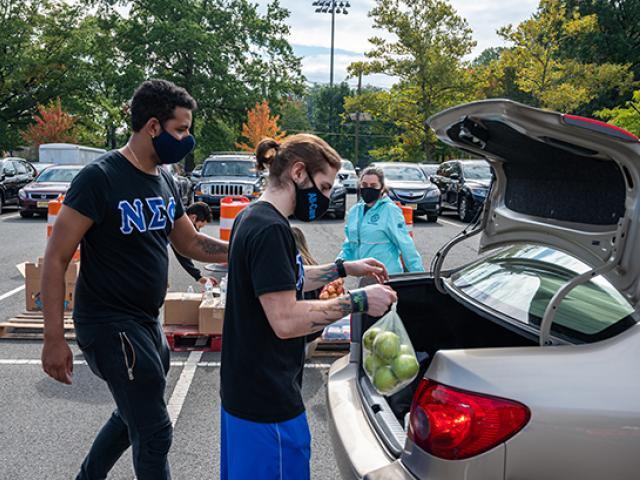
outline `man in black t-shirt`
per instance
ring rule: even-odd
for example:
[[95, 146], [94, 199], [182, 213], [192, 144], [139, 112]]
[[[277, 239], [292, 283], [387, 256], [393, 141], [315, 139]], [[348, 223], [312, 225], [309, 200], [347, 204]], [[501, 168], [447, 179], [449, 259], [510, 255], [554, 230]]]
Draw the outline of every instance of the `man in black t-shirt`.
[[261, 141], [256, 153], [259, 169], [269, 168], [269, 184], [261, 199], [242, 211], [235, 220], [231, 236], [228, 280], [221, 368], [221, 480], [309, 480], [310, 435], [301, 394], [305, 336], [315, 333], [352, 312], [366, 312], [374, 316], [381, 316], [398, 297], [389, 286], [377, 284], [331, 300], [303, 300], [303, 293], [315, 290], [332, 281], [348, 275], [359, 277], [370, 276], [383, 283], [388, 277], [384, 264], [372, 259], [317, 266], [304, 266], [287, 218], [292, 215], [303, 222], [320, 218], [329, 205], [329, 196], [342, 159], [325, 141], [311, 135], [292, 135], [281, 144], [269, 139]]
[[81, 267], [76, 289], [73, 315], [77, 342], [93, 372], [107, 383], [117, 407], [97, 436], [81, 467], [77, 480], [104, 479], [125, 450], [131, 445], [137, 480], [161, 480], [170, 478], [167, 456], [172, 441], [172, 425], [164, 398], [169, 361], [169, 351], [157, 316], [165, 297], [168, 274], [168, 247], [169, 241], [182, 255], [206, 262], [226, 262], [228, 244], [199, 233], [184, 213], [179, 191], [172, 178], [160, 165], [179, 161], [193, 149], [195, 142], [189, 131], [196, 103], [184, 89], [162, 80], [151, 80], [143, 83], [135, 92], [130, 104], [132, 135], [125, 148], [109, 152], [81, 170], [70, 186], [47, 246], [42, 277], [42, 293], [45, 328], [42, 362], [44, 371], [58, 381], [69, 384], [72, 380], [73, 355], [64, 338], [63, 319], [64, 273], [77, 247], [81, 243]]

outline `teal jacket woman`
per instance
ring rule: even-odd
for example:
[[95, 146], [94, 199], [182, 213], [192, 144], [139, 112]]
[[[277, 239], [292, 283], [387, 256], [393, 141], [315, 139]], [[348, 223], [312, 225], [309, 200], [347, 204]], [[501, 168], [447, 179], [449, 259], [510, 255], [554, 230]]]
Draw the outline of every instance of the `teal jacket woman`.
[[382, 196], [384, 189], [384, 174], [380, 168], [367, 168], [361, 176], [360, 185], [361, 200], [349, 210], [345, 228], [345, 241], [338, 257], [348, 261], [372, 257], [383, 263], [386, 267], [389, 273], [400, 273], [404, 271], [400, 257], [404, 260], [407, 272], [420, 272], [424, 271], [422, 260], [407, 229], [401, 209], [386, 196]]

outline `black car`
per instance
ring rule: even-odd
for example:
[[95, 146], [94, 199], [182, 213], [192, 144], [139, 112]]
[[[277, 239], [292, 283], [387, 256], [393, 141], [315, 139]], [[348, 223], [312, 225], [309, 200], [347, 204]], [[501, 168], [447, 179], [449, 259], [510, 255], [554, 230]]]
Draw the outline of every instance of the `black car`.
[[194, 188], [194, 200], [206, 202], [214, 213], [219, 213], [221, 200], [226, 197], [233, 196], [241, 196], [253, 200], [259, 198], [265, 188], [265, 177], [256, 170], [255, 156], [239, 153], [237, 154], [225, 154], [208, 157], [203, 164], [200, 177], [198, 178]]
[[451, 160], [441, 164], [436, 174], [432, 178], [432, 182], [437, 185], [442, 194], [442, 208], [456, 210], [461, 221], [468, 222], [473, 220], [478, 211], [483, 205], [489, 191], [492, 177], [491, 167], [485, 160]]
[[26, 160], [16, 157], [9, 157], [0, 160], [0, 214], [6, 205], [18, 205], [18, 192], [25, 186], [34, 180], [36, 176], [36, 170]]
[[327, 213], [333, 214], [335, 218], [341, 220], [345, 218], [346, 212], [346, 200], [348, 189], [337, 176], [330, 194], [330, 204]]
[[410, 206], [414, 211], [414, 215], [426, 215], [429, 222], [433, 222], [437, 221], [441, 209], [440, 200], [441, 195], [439, 189], [431, 183], [418, 165], [414, 163], [384, 162], [371, 164], [371, 165], [382, 169], [385, 175], [385, 183], [388, 190], [388, 195], [391, 200], [399, 202], [403, 205]]

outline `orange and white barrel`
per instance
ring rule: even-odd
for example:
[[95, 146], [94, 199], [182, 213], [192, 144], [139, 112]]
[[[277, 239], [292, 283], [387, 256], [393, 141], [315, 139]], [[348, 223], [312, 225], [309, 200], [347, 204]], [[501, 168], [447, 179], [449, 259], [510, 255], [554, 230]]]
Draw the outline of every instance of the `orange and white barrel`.
[[[48, 202], [47, 229], [47, 240], [51, 237], [53, 230], [54, 225], [58, 215], [62, 207], [64, 199], [64, 195], [59, 195], [57, 198]], [[79, 246], [71, 259], [74, 261], [80, 261], [80, 251]]]
[[222, 240], [229, 241], [235, 219], [241, 211], [249, 205], [250, 201], [248, 198], [240, 196], [230, 196], [222, 199], [220, 203], [220, 237]]
[[396, 202], [396, 205], [401, 208], [407, 229], [412, 239], [414, 235], [413, 232], [413, 227], [414, 223], [413, 218], [413, 208], [403, 205], [399, 202]]

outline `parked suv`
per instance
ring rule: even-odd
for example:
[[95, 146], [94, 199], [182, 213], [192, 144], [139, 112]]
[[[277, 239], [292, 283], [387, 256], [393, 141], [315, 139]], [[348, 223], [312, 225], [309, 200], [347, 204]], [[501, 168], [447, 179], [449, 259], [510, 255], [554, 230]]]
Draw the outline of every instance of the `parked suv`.
[[257, 171], [255, 157], [251, 155], [239, 154], [225, 154], [211, 156], [204, 161], [201, 173], [194, 188], [194, 200], [206, 202], [212, 209], [214, 213], [219, 213], [221, 199], [228, 196], [243, 196], [251, 200], [255, 200], [261, 195], [265, 185], [265, 177]]
[[[601, 122], [536, 109], [505, 100], [489, 100], [455, 107], [428, 119], [441, 141], [488, 158], [496, 177], [481, 219], [436, 253], [430, 274], [406, 274], [393, 277], [389, 284], [398, 292], [397, 309], [422, 366], [414, 383], [392, 396], [379, 395], [363, 371], [361, 337], [377, 319], [353, 314], [351, 353], [334, 364], [329, 371], [327, 394], [334, 449], [344, 478], [377, 480], [496, 479], [592, 480], [637, 478], [640, 444], [640, 379], [637, 366], [640, 359], [640, 223], [637, 210], [640, 203], [640, 140], [627, 132]], [[441, 269], [451, 247], [474, 235], [480, 235], [481, 259], [447, 273]]]
[[491, 182], [491, 168], [485, 160], [451, 160], [441, 164], [436, 173], [431, 177], [431, 181], [438, 186], [442, 194], [442, 209], [451, 209], [457, 212], [460, 219], [465, 222], [471, 222], [483, 204], [487, 196]]
[[0, 158], [0, 214], [6, 205], [18, 205], [18, 193], [24, 186], [33, 181], [36, 175], [36, 170], [26, 160], [16, 157]]

